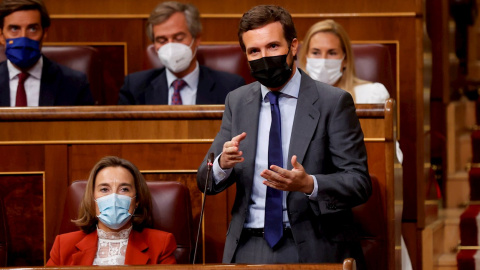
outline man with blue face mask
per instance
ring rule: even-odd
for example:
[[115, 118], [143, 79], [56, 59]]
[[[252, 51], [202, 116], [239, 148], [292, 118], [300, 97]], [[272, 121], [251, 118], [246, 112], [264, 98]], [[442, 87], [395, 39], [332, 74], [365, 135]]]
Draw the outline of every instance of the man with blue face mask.
[[199, 12], [195, 6], [172, 1], [159, 4], [152, 12], [148, 20], [147, 33], [153, 43], [159, 58], [164, 68], [142, 71], [128, 75], [120, 92], [118, 104], [132, 105], [137, 104], [193, 105], [198, 104], [223, 104], [228, 92], [245, 84], [244, 80], [240, 76], [214, 70], [198, 64], [196, 52], [201, 40], [201, 26]]
[[47, 33], [50, 23], [49, 15], [42, 0], [3, 0], [0, 4], [0, 42], [5, 48], [6, 61], [0, 63], [0, 106], [51, 106], [58, 105], [62, 106], [75, 105], [94, 105], [86, 75], [55, 63], [42, 55], [41, 50], [43, 40]]
[[[371, 183], [367, 166], [367, 158], [362, 132], [351, 95], [345, 91], [316, 81], [296, 67], [295, 60], [299, 43], [291, 15], [282, 7], [270, 5], [255, 6], [245, 13], [240, 21], [238, 36], [240, 44], [248, 59], [252, 75], [257, 81], [230, 92], [226, 98], [225, 109], [220, 130], [207, 153], [214, 153], [212, 190], [208, 194], [217, 194], [235, 183], [237, 192], [231, 213], [232, 217], [227, 233], [223, 257], [223, 263], [267, 264], [288, 263], [340, 263], [348, 257], [356, 259], [358, 269], [365, 269], [363, 254], [353, 221], [351, 208], [367, 201], [371, 193]], [[197, 181], [200, 191], [204, 189], [207, 168], [205, 158], [198, 170]]]

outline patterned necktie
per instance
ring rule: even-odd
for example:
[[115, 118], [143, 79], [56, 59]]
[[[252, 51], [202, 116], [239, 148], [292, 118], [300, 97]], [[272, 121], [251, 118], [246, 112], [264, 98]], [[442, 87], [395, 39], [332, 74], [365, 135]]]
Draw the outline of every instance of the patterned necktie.
[[[283, 235], [283, 214], [282, 199], [283, 191], [268, 187], [267, 188], [265, 207], [265, 212], [264, 235], [265, 239], [269, 245], [272, 248], [279, 242]], [[266, 95], [270, 101], [271, 109], [271, 115], [272, 119], [269, 136], [268, 161], [268, 169], [272, 165], [276, 165], [283, 168], [283, 159], [281, 133], [281, 120], [278, 102], [279, 92], [270, 92]]]
[[174, 92], [172, 96], [171, 106], [172, 105], [182, 105], [182, 99], [180, 95], [180, 90], [181, 90], [187, 85], [185, 81], [181, 79], [176, 79], [172, 84], [174, 88]]
[[27, 106], [27, 98], [24, 84], [29, 75], [28, 73], [23, 72], [18, 75], [18, 79], [19, 78], [17, 89], [16, 100], [15, 106], [19, 107], [26, 106]]

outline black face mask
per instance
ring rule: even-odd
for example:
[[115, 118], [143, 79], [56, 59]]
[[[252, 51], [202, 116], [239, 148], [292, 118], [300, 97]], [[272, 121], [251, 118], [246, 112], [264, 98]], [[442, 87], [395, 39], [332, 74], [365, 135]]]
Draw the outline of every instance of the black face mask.
[[263, 85], [269, 88], [276, 88], [281, 86], [285, 84], [288, 80], [292, 73], [292, 69], [293, 63], [292, 61], [292, 66], [289, 66], [286, 61], [289, 52], [284, 55], [273, 56], [269, 57], [265, 57], [255, 60], [249, 61], [252, 76]]

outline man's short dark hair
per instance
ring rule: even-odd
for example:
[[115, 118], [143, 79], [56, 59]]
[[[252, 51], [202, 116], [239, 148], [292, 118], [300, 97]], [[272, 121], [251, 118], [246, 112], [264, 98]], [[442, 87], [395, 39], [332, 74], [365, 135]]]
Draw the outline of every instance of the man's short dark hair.
[[260, 5], [254, 7], [245, 13], [243, 15], [240, 22], [239, 27], [238, 34], [239, 42], [241, 47], [244, 52], [247, 50], [243, 41], [243, 34], [248, 31], [262, 27], [270, 23], [276, 22], [280, 22], [282, 26], [284, 32], [284, 36], [290, 47], [290, 45], [294, 38], [297, 38], [296, 30], [291, 16], [289, 12], [283, 8], [279, 6], [271, 5]]
[[4, 25], [4, 18], [9, 15], [17, 11], [28, 10], [39, 10], [41, 17], [41, 25], [43, 29], [50, 27], [50, 23], [51, 23], [49, 14], [42, 0], [3, 0], [0, 4], [0, 28], [3, 29]]

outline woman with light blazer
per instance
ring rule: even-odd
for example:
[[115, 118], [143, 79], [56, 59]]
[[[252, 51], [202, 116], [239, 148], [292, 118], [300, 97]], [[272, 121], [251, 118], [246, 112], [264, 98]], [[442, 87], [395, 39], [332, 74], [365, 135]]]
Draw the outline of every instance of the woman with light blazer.
[[389, 97], [389, 93], [383, 84], [376, 82], [371, 82], [360, 79], [356, 76], [354, 58], [349, 37], [343, 27], [333, 20], [323, 20], [311, 26], [303, 40], [302, 47], [299, 53], [299, 66], [309, 74], [314, 79], [343, 89], [350, 93], [354, 99], [355, 103], [384, 103]]

